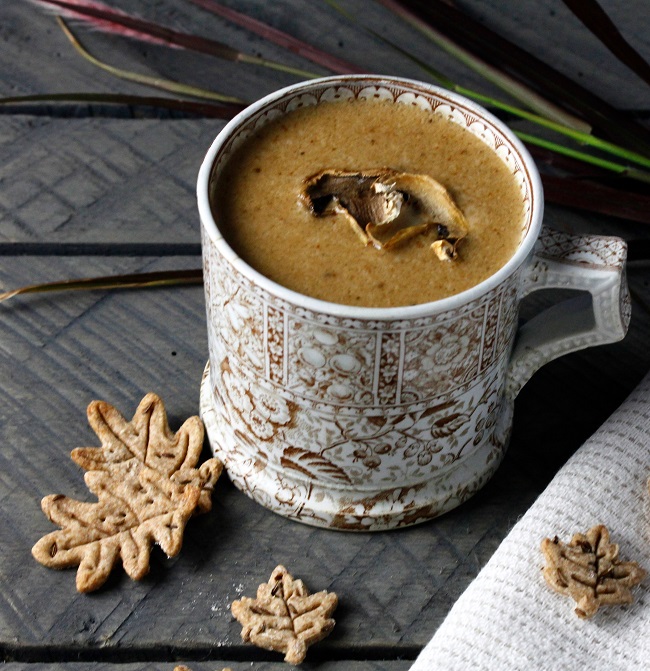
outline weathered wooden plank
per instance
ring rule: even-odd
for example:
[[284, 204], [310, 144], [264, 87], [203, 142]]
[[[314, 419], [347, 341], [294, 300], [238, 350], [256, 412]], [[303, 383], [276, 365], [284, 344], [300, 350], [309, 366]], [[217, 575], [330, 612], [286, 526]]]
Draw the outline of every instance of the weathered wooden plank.
[[[89, 63], [77, 54], [50, 14], [25, 2], [3, 4], [1, 27], [4, 47], [0, 61], [3, 71], [2, 94], [8, 96], [60, 92], [97, 91], [155, 95], [155, 89], [112, 76]], [[73, 25], [73, 29], [86, 48], [94, 55], [113, 66], [147, 75], [172, 79], [229, 95], [253, 100], [260, 95], [260, 90], [272, 90], [295, 81], [297, 77], [255, 66], [243, 66], [210, 56], [120, 37], [95, 33]], [[250, 52], [249, 35], [217, 19], [206, 24], [204, 12], [189, 2], [180, 6], [173, 2], [151, 4], [126, 0], [109, 4], [153, 21], [158, 21], [176, 30], [205, 35]], [[291, 65], [305, 66], [301, 59], [258, 40], [259, 44], [253, 45], [258, 55], [282, 60]]]
[[[403, 671], [410, 661], [355, 662], [350, 659], [412, 659], [515, 521], [574, 450], [603, 421], [648, 369], [650, 316], [637, 300], [630, 336], [622, 343], [572, 355], [543, 368], [518, 397], [511, 450], [495, 479], [472, 501], [441, 519], [413, 529], [369, 536], [348, 535], [308, 528], [272, 515], [244, 497], [224, 480], [219, 484], [213, 513], [190, 523], [181, 556], [169, 561], [155, 550], [149, 577], [137, 584], [117, 572], [99, 594], [79, 596], [74, 590], [74, 571], [54, 572], [37, 565], [28, 553], [34, 541], [53, 528], [38, 509], [41, 496], [55, 491], [90, 500], [79, 469], [67, 458], [71, 447], [98, 444], [85, 421], [85, 407], [92, 398], [105, 398], [129, 415], [145, 391], [155, 390], [166, 399], [173, 427], [198, 410], [198, 385], [207, 353], [201, 288], [24, 297], [0, 306], [0, 509], [0, 649], [9, 669], [110, 669], [129, 660], [214, 659], [188, 664], [196, 670], [259, 668], [268, 671], [285, 667], [274, 656], [243, 645], [228, 609], [232, 599], [251, 593], [280, 561], [315, 589], [334, 589], [341, 597], [336, 632], [313, 650], [319, 668], [358, 671]], [[201, 159], [222, 121], [127, 119], [113, 119], [0, 116], [0, 243], [150, 244], [153, 255], [162, 241], [185, 245], [199, 242], [193, 183]], [[460, 0], [474, 15], [620, 107], [648, 108], [648, 90], [612, 58], [568, 13], [561, 0], [509, 4], [494, 0]], [[4, 3], [0, 9], [0, 95], [52, 91], [93, 90], [149, 93], [141, 87], [111, 78], [77, 57], [51, 19], [24, 3]], [[231, 0], [227, 3], [372, 70], [423, 78], [423, 71], [319, 2], [295, 1]], [[97, 53], [116, 65], [167, 76], [252, 99], [296, 79], [291, 76], [83, 32], [84, 41]], [[198, 258], [2, 257], [0, 283], [4, 288], [65, 277], [198, 265]], [[112, 4], [184, 30], [196, 29], [239, 48], [302, 67], [311, 65], [186, 3], [121, 0]], [[470, 87], [493, 90], [375, 4], [360, 0], [348, 0], [341, 4], [363, 17], [364, 22]], [[548, 222], [564, 228], [647, 238], [644, 228], [548, 207]], [[633, 44], [647, 56], [649, 14], [617, 0], [601, 2]], [[647, 305], [649, 297], [643, 267], [630, 267], [631, 284]], [[128, 671], [174, 668], [172, 661], [121, 664]], [[81, 106], [74, 113], [87, 118], [94, 110]]]
[[[481, 79], [446, 55], [384, 8], [364, 0], [342, 0], [341, 6], [357, 18], [357, 25], [323, 3], [295, 0], [270, 3], [261, 0], [229, 0], [226, 4], [371, 71], [424, 78], [423, 71], [361, 27], [368, 27], [453, 77], [461, 77], [464, 86], [482, 85], [484, 91], [489, 91]], [[486, 24], [622, 108], [649, 107], [647, 88], [609, 53], [569, 11], [560, 0], [517, 3], [516, 7], [498, 0], [464, 0], [458, 3]], [[23, 2], [3, 4], [0, 28], [5, 45], [0, 60], [3, 72], [2, 93], [11, 94], [77, 90], [144, 91], [143, 87], [115, 79], [83, 61], [73, 51], [51, 17]], [[95, 35], [82, 31], [85, 43], [114, 65], [175, 78], [250, 100], [293, 81], [297, 78], [259, 67], [236, 64], [206, 56], [168, 49]], [[134, 0], [120, 0], [110, 4], [179, 30], [196, 33], [227, 43], [232, 47], [322, 74], [328, 72], [188, 2], [179, 3], [169, 0], [152, 4]], [[650, 17], [642, 4], [635, 10], [621, 0], [606, 0], [602, 5], [628, 40], [646, 57], [650, 51]]]
[[[0, 152], [3, 158], [0, 168], [0, 243], [122, 244], [192, 244], [198, 248], [200, 237], [195, 191], [196, 173], [205, 153], [224, 122], [217, 120], [153, 120], [79, 119], [75, 120], [0, 116]], [[606, 217], [570, 211], [548, 205], [545, 219], [549, 225], [568, 230], [621, 235], [627, 238], [648, 237], [647, 227]]]
[[72, 121], [61, 119], [0, 117], [0, 149], [3, 159], [0, 169], [0, 242], [118, 243], [199, 243], [199, 227], [195, 193], [196, 174], [204, 155], [223, 123], [218, 120], [171, 120], [164, 123], [154, 120], [81, 119]]
[[[504, 3], [499, 0], [461, 0], [458, 4], [495, 31], [529, 51], [548, 64], [617, 107], [624, 109], [646, 109], [650, 101], [648, 87], [633, 73], [616, 59], [609, 51], [573, 14], [561, 0], [545, 0], [541, 2]], [[610, 17], [627, 41], [646, 59], [650, 59], [650, 13], [642, 2], [636, 8], [630, 3], [619, 0], [600, 0], [599, 4]]]
[[[223, 122], [218, 120], [55, 119], [0, 115], [0, 242], [123, 243], [199, 243], [198, 220], [195, 203], [195, 179], [199, 164]], [[588, 88], [601, 89], [611, 103], [629, 107], [648, 107], [650, 99], [645, 88], [596, 42], [586, 29], [580, 29], [560, 0], [519, 4], [515, 10], [505, 9], [495, 0], [485, 4], [469, 0], [461, 4], [484, 22], [530, 48], [567, 73], [576, 68], [589, 73]], [[2, 38], [0, 94], [35, 93], [56, 90], [140, 91], [141, 87], [111, 77], [77, 57], [51, 18], [28, 3], [5, 3], [0, 9]], [[281, 4], [247, 0], [237, 8], [372, 70], [426, 79], [424, 72], [324, 4], [285, 0]], [[189, 77], [207, 86], [237, 86], [249, 101], [295, 79], [264, 69], [242, 75], [243, 66], [202, 56], [87, 32], [84, 38], [117, 63], [181, 79]], [[199, 31], [238, 47], [281, 60], [285, 52], [189, 3], [160, 2], [152, 6], [123, 0], [115, 5], [180, 29]], [[342, 4], [375, 30], [407, 46], [420, 56], [470, 86], [489, 91], [472, 75], [376, 3], [353, 1]], [[576, 215], [549, 206], [547, 220], [565, 227], [622, 233], [628, 237], [643, 235], [642, 227], [595, 216]], [[608, 8], [625, 33], [643, 52], [648, 46], [648, 12], [634, 13], [620, 3], [610, 2]], [[303, 60], [292, 56], [286, 61], [299, 65]]]
[[[423, 78], [426, 74], [420, 67], [360, 27], [365, 24], [399, 44], [407, 44], [415, 55], [430, 58], [433, 52], [440, 68], [452, 73], [459, 71], [458, 63], [438, 50], [432, 50], [429, 42], [380, 6], [368, 3], [341, 3], [346, 10], [361, 12], [362, 25], [350, 21], [324, 3], [316, 3], [305, 0], [285, 0], [281, 3], [268, 3], [258, 0], [228, 3], [239, 11], [255, 17], [370, 71]], [[74, 51], [51, 17], [25, 3], [13, 3], [3, 8], [2, 34], [9, 47], [0, 54], [0, 64], [6, 75], [0, 83], [0, 90], [6, 95], [78, 90], [147, 93], [152, 89], [115, 78], [84, 61]], [[162, 76], [252, 101], [266, 93], [305, 77], [280, 72], [265, 67], [235, 63], [202, 54], [157, 46], [78, 30], [83, 42], [92, 52], [116, 66], [152, 75]], [[317, 65], [293, 54], [188, 2], [178, 3], [167, 1], [153, 4], [130, 0], [121, 0], [110, 4], [180, 31], [193, 32], [225, 43], [246, 53], [261, 56], [321, 75], [332, 74]]]
[[[176, 665], [184, 664], [194, 671], [221, 671], [225, 666], [233, 671], [251, 671], [252, 667], [256, 671], [285, 671], [289, 668], [285, 662], [256, 662], [253, 667], [250, 662], [242, 662], [222, 660], [215, 657], [214, 661], [205, 661], [147, 662], [131, 664], [89, 663], [32, 663], [26, 664], [17, 662], [4, 664], [2, 668], [8, 671], [173, 671]], [[411, 665], [412, 661], [354, 661], [346, 660], [342, 662], [323, 662], [318, 664], [319, 671], [335, 671], [344, 667], [348, 671], [406, 671]], [[308, 661], [303, 664], [303, 668], [312, 668]]]
[[[199, 382], [207, 354], [202, 291], [196, 287], [148, 291], [109, 292], [24, 297], [0, 306], [3, 326], [0, 336], [0, 495], [3, 523], [0, 527], [0, 641], [7, 659], [39, 661], [66, 659], [99, 651], [105, 661], [215, 656], [239, 659], [274, 659], [241, 643], [239, 626], [229, 614], [230, 602], [243, 594], [251, 594], [280, 562], [314, 589], [336, 590], [341, 599], [335, 632], [315, 649], [316, 659], [413, 657], [432, 634], [458, 596], [557, 469], [633, 387], [650, 363], [647, 341], [650, 314], [637, 308], [630, 334], [625, 342], [573, 355], [544, 369], [525, 387], [517, 403], [516, 424], [510, 452], [494, 480], [470, 502], [436, 521], [410, 529], [367, 536], [312, 529], [272, 514], [245, 497], [224, 480], [218, 484], [213, 512], [190, 522], [180, 556], [167, 561], [157, 549], [153, 554], [151, 574], [137, 584], [117, 570], [103, 590], [88, 596], [74, 592], [74, 570], [58, 572], [43, 568], [30, 557], [30, 548], [40, 536], [54, 529], [38, 509], [41, 496], [56, 492], [91, 501], [80, 471], [67, 456], [74, 446], [99, 444], [85, 420], [86, 404], [95, 397], [110, 401], [129, 416], [146, 391], [157, 391], [167, 403], [173, 428], [198, 410]], [[72, 271], [91, 274], [194, 263], [193, 259], [46, 258], [6, 258], [0, 268], [2, 284]], [[643, 277], [631, 272], [633, 287], [647, 296]]]

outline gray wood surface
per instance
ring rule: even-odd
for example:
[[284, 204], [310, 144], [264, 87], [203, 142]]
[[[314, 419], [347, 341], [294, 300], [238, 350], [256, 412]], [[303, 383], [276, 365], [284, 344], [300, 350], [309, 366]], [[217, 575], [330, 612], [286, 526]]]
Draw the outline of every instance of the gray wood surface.
[[[0, 305], [0, 656], [7, 671], [170, 670], [181, 659], [195, 671], [219, 669], [273, 671], [286, 668], [279, 656], [244, 645], [228, 607], [236, 597], [252, 595], [279, 562], [313, 589], [336, 590], [340, 599], [335, 632], [311, 650], [304, 668], [355, 671], [404, 671], [511, 528], [570, 455], [606, 419], [650, 368], [650, 267], [634, 262], [628, 272], [635, 302], [630, 333], [622, 343], [573, 354], [542, 368], [518, 397], [511, 446], [502, 467], [486, 488], [464, 506], [428, 524], [395, 532], [360, 535], [314, 529], [281, 518], [253, 503], [222, 478], [215, 491], [213, 512], [189, 522], [181, 555], [169, 561], [156, 548], [149, 576], [136, 583], [117, 570], [100, 592], [83, 596], [74, 590], [75, 571], [51, 571], [34, 562], [29, 551], [38, 538], [54, 529], [40, 510], [40, 498], [53, 492], [91, 501], [81, 470], [68, 458], [71, 448], [100, 444], [86, 422], [86, 407], [93, 398], [107, 400], [129, 417], [146, 392], [155, 391], [165, 400], [173, 429], [198, 412], [199, 384], [208, 353], [202, 287], [28, 295]], [[62, 278], [199, 267], [199, 231], [194, 192], [199, 163], [224, 122], [125, 107], [38, 104], [27, 108], [0, 108], [0, 290]], [[457, 4], [621, 108], [650, 112], [649, 88], [620, 64], [570, 15], [561, 0], [511, 3], [495, 0], [461, 0]], [[0, 96], [69, 91], [128, 92], [149, 95], [149, 90], [98, 71], [75, 53], [51, 17], [23, 1], [0, 4]], [[214, 88], [250, 101], [295, 79], [289, 75], [78, 30], [85, 45], [114, 65]], [[418, 67], [322, 3], [309, 0], [234, 0], [226, 3], [371, 70], [419, 78], [426, 77]], [[182, 30], [197, 31], [246, 51], [309, 69], [309, 63], [207, 13], [188, 1], [116, 1], [110, 4]], [[493, 90], [370, 0], [347, 0], [341, 4], [374, 30], [398, 42], [469, 87]], [[649, 239], [645, 226], [549, 206], [546, 223], [566, 229]], [[643, 2], [601, 1], [629, 41], [650, 59], [650, 13]], [[524, 316], [538, 310], [549, 298], [536, 295], [525, 304]]]
[[[207, 354], [201, 288], [148, 290], [21, 297], [4, 311], [0, 375], [3, 397], [0, 426], [3, 524], [0, 529], [1, 573], [0, 637], [10, 658], [31, 654], [37, 659], [95, 648], [110, 656], [147, 655], [160, 648], [209, 656], [225, 647], [245, 656], [238, 627], [229, 614], [229, 603], [243, 594], [252, 595], [279, 562], [286, 565], [313, 589], [335, 590], [341, 598], [337, 629], [317, 649], [323, 654], [371, 655], [373, 650], [412, 657], [434, 631], [446, 612], [560, 465], [608, 415], [649, 367], [650, 355], [646, 346], [650, 317], [644, 309], [636, 309], [627, 342], [572, 355], [541, 370], [525, 388], [517, 402], [515, 432], [507, 458], [494, 480], [473, 501], [434, 522], [398, 532], [356, 535], [314, 529], [276, 516], [247, 499], [224, 479], [217, 486], [214, 511], [189, 523], [182, 553], [171, 561], [154, 551], [150, 576], [136, 584], [117, 570], [103, 591], [83, 596], [74, 590], [74, 570], [57, 573], [33, 562], [28, 551], [40, 536], [54, 529], [38, 508], [41, 497], [53, 492], [91, 501], [80, 470], [68, 457], [72, 447], [99, 444], [85, 420], [85, 406], [96, 397], [110, 401], [129, 417], [146, 391], [157, 391], [167, 402], [172, 428], [197, 411], [199, 382]], [[188, 265], [188, 258], [146, 259], [26, 257], [5, 259], [0, 272], [1, 282], [76, 270], [86, 275]], [[641, 272], [631, 268], [630, 281], [636, 293], [648, 282]]]
[[114, 243], [128, 245], [140, 243], [199, 244], [199, 233], [195, 194], [196, 175], [204, 154], [224, 123], [220, 120], [143, 120], [83, 118], [74, 120], [42, 117], [0, 117], [3, 132], [0, 138], [0, 149], [4, 159], [0, 171], [3, 186], [0, 198], [0, 241], [26, 243], [46, 242], [88, 244]]
[[[54, 663], [8, 663], [2, 666], [5, 671], [173, 671], [176, 666], [182, 664], [188, 667], [192, 671], [221, 671], [225, 666], [232, 671], [250, 671], [252, 667], [257, 671], [286, 671], [287, 667], [286, 663], [262, 662], [255, 663], [231, 661], [226, 658], [215, 657], [212, 661], [197, 661], [180, 659], [170, 662], [150, 662], [119, 664], [78, 662]], [[411, 665], [411, 661], [364, 661], [360, 662], [345, 660], [345, 671], [406, 671]], [[324, 662], [317, 665], [304, 662], [300, 668], [308, 670], [316, 668], [320, 671], [335, 671], [343, 666], [338, 662]]]

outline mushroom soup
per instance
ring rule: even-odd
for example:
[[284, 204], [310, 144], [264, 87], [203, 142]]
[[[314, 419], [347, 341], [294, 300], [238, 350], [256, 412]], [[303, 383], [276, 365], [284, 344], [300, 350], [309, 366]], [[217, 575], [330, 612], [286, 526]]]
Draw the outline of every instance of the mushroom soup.
[[430, 302], [461, 292], [489, 277], [508, 261], [520, 243], [523, 213], [522, 195], [511, 173], [494, 151], [467, 130], [440, 115], [411, 105], [372, 100], [352, 100], [302, 107], [264, 125], [242, 143], [228, 160], [211, 196], [216, 223], [231, 246], [250, 265], [279, 284], [309, 296], [341, 304], [378, 307], [390, 307]]

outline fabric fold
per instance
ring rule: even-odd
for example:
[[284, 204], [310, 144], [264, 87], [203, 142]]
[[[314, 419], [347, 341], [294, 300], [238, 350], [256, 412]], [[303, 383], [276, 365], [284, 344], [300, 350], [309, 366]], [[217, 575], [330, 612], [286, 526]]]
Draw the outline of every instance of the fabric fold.
[[650, 573], [650, 493], [647, 486], [650, 473], [650, 377], [649, 373], [622, 405], [570, 459], [503, 541], [487, 564], [454, 605], [447, 617], [412, 666], [410, 671], [482, 671], [557, 670], [585, 668], [630, 671], [650, 668], [650, 577], [633, 589], [634, 603], [628, 606], [603, 607], [591, 620], [580, 620], [574, 612], [575, 602], [552, 591], [545, 583], [541, 569], [545, 562], [539, 546], [544, 538], [558, 536], [563, 542], [599, 523], [608, 526], [612, 542], [620, 544], [620, 559], [636, 561]]

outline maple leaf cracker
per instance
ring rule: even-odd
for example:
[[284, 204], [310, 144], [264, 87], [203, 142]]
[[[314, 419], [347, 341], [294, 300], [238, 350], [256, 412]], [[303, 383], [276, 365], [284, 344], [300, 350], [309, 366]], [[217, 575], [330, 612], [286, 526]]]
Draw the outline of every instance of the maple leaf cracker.
[[569, 543], [563, 543], [556, 537], [552, 539], [546, 538], [542, 543], [541, 548], [547, 563], [543, 570], [544, 578], [550, 587], [561, 594], [572, 597], [578, 603], [575, 611], [579, 618], [590, 618], [596, 613], [600, 606], [629, 604], [634, 600], [630, 589], [642, 581], [647, 575], [646, 571], [634, 561], [622, 561], [619, 557], [619, 545], [610, 542], [609, 532], [604, 525], [596, 525], [585, 534], [579, 533], [575, 534]]
[[284, 567], [280, 565], [275, 568], [268, 582], [260, 585], [255, 599], [247, 597], [234, 601], [231, 607], [232, 613], [242, 626], [242, 640], [251, 642], [259, 647], [286, 654], [284, 660], [289, 663], [298, 664], [304, 660], [309, 646], [321, 640], [331, 632], [335, 624], [331, 616], [338, 603], [336, 594], [323, 591], [311, 595], [301, 580], [294, 580]]
[[103, 585], [119, 558], [131, 579], [141, 579], [148, 573], [151, 547], [156, 542], [170, 558], [181, 550], [185, 525], [194, 512], [208, 512], [211, 507], [211, 493], [224, 467], [218, 459], [212, 458], [195, 468], [202, 450], [204, 430], [200, 417], [190, 417], [175, 434], [170, 430], [164, 405], [157, 395], [149, 393], [141, 401], [132, 420], [128, 421], [112, 406], [102, 401], [93, 401], [88, 407], [88, 421], [102, 443], [101, 447], [81, 447], [72, 451], [71, 458], [86, 471], [84, 478], [87, 487], [99, 500], [94, 503], [78, 501], [59, 494], [47, 496], [40, 502], [43, 511], [51, 521], [62, 528], [41, 538], [31, 550], [35, 559], [51, 569], [78, 566], [76, 585], [79, 592], [93, 591]]

